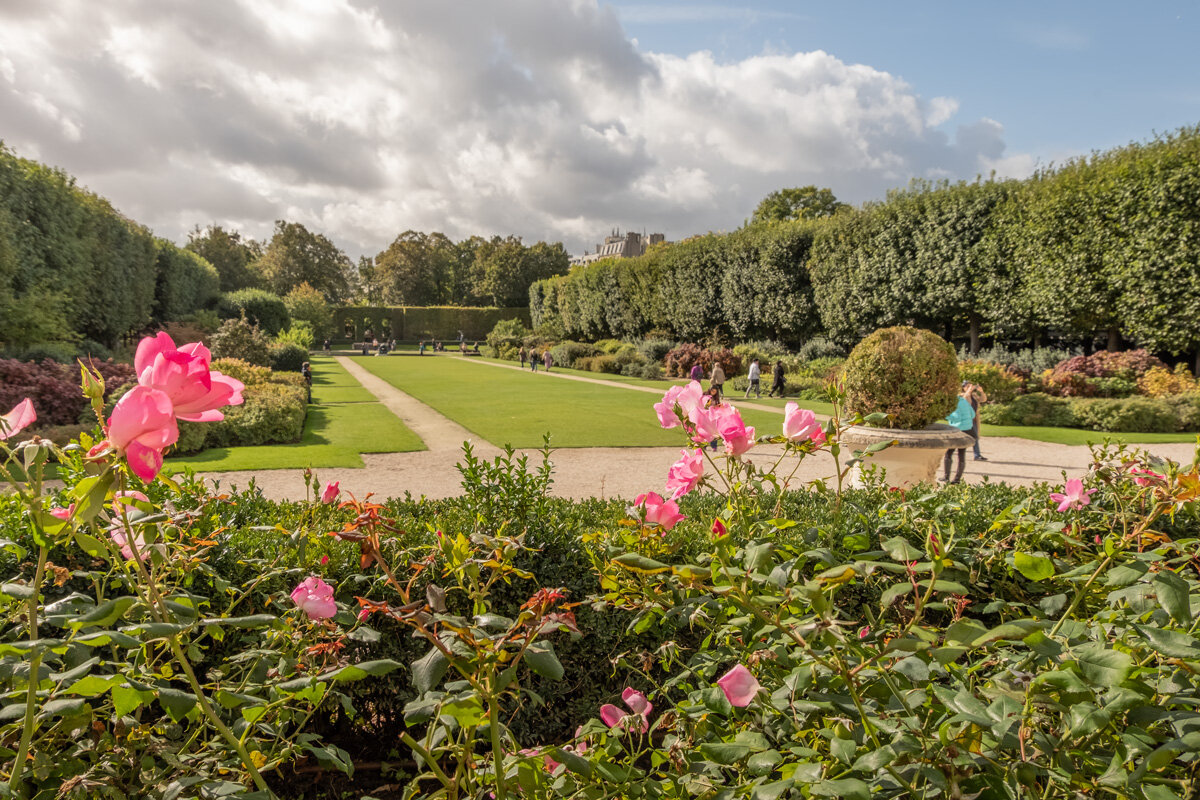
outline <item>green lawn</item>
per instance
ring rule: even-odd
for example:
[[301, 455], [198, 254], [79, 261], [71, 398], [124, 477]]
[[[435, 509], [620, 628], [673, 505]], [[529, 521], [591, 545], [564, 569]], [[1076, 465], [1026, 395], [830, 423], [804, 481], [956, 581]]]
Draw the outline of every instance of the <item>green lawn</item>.
[[[653, 394], [554, 378], [543, 373], [498, 368], [453, 356], [423, 357], [408, 357], [355, 359], [361, 366], [493, 444], [526, 448], [540, 446], [543, 433], [549, 432], [554, 447], [614, 446], [618, 447], [683, 445], [681, 431], [661, 429], [653, 409], [656, 399]], [[782, 420], [778, 414], [746, 410], [742, 416], [762, 434], [778, 432]]]
[[301, 442], [290, 444], [208, 449], [196, 455], [167, 459], [165, 469], [170, 472], [191, 468], [198, 471], [224, 471], [334, 467], [363, 468], [361, 453], [408, 452], [426, 449], [424, 443], [333, 359], [318, 355], [312, 357], [313, 379], [313, 404], [309, 406]]

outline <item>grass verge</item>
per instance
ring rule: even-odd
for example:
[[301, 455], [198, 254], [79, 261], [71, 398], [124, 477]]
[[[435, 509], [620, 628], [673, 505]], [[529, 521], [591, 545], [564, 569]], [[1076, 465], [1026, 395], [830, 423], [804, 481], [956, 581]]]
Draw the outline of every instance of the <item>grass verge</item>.
[[233, 471], [330, 467], [363, 468], [361, 453], [409, 452], [426, 449], [424, 443], [332, 358], [315, 355], [311, 361], [313, 372], [313, 403], [309, 407], [301, 440], [297, 443], [229, 448], [213, 448], [191, 456], [167, 459], [164, 469], [173, 473], [189, 468], [199, 471]]
[[[421, 401], [493, 444], [527, 448], [541, 446], [543, 434], [549, 432], [554, 447], [613, 447], [680, 446], [680, 431], [661, 429], [653, 410], [655, 395], [621, 388], [561, 379], [539, 372], [501, 369], [450, 356], [427, 357], [357, 358], [356, 362], [380, 378]], [[745, 409], [742, 417], [760, 433], [774, 433], [782, 423], [779, 414]]]

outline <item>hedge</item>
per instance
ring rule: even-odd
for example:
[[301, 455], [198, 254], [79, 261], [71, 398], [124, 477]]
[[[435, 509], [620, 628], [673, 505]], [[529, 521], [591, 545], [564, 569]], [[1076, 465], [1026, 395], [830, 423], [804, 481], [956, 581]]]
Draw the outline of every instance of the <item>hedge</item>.
[[522, 307], [505, 308], [487, 307], [395, 307], [360, 306], [335, 309], [332, 314], [333, 344], [360, 343], [368, 330], [378, 339], [395, 339], [407, 342], [436, 339], [456, 342], [460, 329], [467, 340], [482, 342], [499, 321], [515, 318], [527, 326], [530, 321], [529, 309]]
[[1174, 395], [1158, 398], [1137, 397], [1117, 398], [1060, 398], [1037, 392], [1018, 396], [1007, 404], [987, 404], [980, 408], [980, 421], [989, 424], [1011, 426], [1044, 426], [1078, 428], [1107, 432], [1179, 432], [1200, 431], [1200, 394]]
[[302, 376], [294, 372], [276, 372], [233, 359], [217, 359], [212, 365], [214, 369], [242, 381], [246, 385], [243, 404], [223, 409], [224, 421], [204, 423], [179, 421], [180, 438], [172, 454], [181, 455], [195, 453], [208, 448], [290, 443], [301, 440], [307, 409], [307, 387]]
[[160, 322], [180, 320], [198, 309], [209, 307], [219, 294], [220, 278], [215, 268], [206, 260], [193, 252], [179, 248], [167, 240], [159, 239], [156, 263], [157, 281], [155, 292], [154, 319]]

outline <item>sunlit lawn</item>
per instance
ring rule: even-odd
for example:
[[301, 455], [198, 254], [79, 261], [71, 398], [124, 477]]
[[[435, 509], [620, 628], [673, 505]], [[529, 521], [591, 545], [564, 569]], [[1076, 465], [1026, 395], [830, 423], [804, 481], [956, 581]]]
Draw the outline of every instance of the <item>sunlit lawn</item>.
[[[525, 448], [541, 446], [543, 433], [550, 433], [552, 446], [563, 447], [613, 446], [618, 447], [683, 445], [681, 431], [661, 429], [653, 409], [655, 395], [623, 388], [559, 379], [541, 372], [500, 369], [454, 355], [422, 357], [399, 355], [392, 357], [355, 359], [366, 369], [493, 444]], [[762, 434], [777, 432], [782, 421], [779, 414], [747, 409], [742, 416]], [[666, 383], [657, 383], [665, 392]]]
[[180, 471], [187, 467], [200, 471], [258, 470], [315, 467], [335, 467], [358, 468], [363, 466], [362, 453], [408, 452], [426, 449], [425, 444], [332, 358], [314, 356], [311, 361], [313, 369], [313, 404], [309, 406], [301, 442], [289, 444], [210, 449], [191, 456], [167, 459], [166, 467], [169, 471]]

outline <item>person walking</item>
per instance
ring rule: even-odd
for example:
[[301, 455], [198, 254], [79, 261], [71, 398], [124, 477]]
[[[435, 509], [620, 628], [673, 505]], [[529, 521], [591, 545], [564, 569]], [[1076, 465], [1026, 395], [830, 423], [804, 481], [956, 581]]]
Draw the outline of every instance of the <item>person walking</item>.
[[986, 457], [981, 454], [979, 441], [980, 437], [980, 421], [978, 412], [980, 405], [987, 402], [988, 398], [982, 387], [972, 382], [964, 382], [964, 387], [967, 392], [967, 397], [975, 414], [970, 434], [974, 438], [973, 451], [974, 461], [988, 461]]
[[714, 362], [710, 377], [710, 390], [715, 388], [717, 399], [721, 397], [723, 390], [723, 385], [726, 379], [723, 368], [719, 362]]
[[538, 356], [536, 352], [535, 348], [530, 348], [529, 355], [529, 361], [530, 367], [532, 372], [536, 373], [538, 364]]
[[782, 359], [777, 359], [772, 368], [772, 386], [767, 397], [774, 397], [777, 391], [780, 397], [784, 397], [786, 388], [784, 366]]
[[525, 368], [528, 355], [526, 350], [523, 345], [519, 350], [518, 356], [521, 369]]
[[696, 361], [693, 365], [689, 373], [689, 379], [698, 382], [702, 381], [704, 376], [704, 371], [700, 363]]
[[549, 372], [553, 364], [553, 358], [549, 348], [548, 348], [543, 351], [543, 361], [546, 372]]
[[[947, 423], [961, 431], [970, 433], [976, 415], [967, 396], [967, 384], [964, 382], [956, 408], [947, 418]], [[960, 484], [965, 465], [965, 447], [961, 448], [951, 448], [946, 450], [943, 463], [944, 471], [943, 482], [950, 484]], [[957, 469], [953, 479], [950, 478], [952, 459], [957, 452]]]
[[326, 338], [323, 343], [323, 349], [326, 354], [331, 354], [331, 344], [330, 339]]
[[748, 370], [748, 385], [744, 397], [748, 399], [751, 390], [755, 391], [756, 399], [761, 399], [760, 383], [761, 379], [761, 369], [758, 359], [753, 359]]

